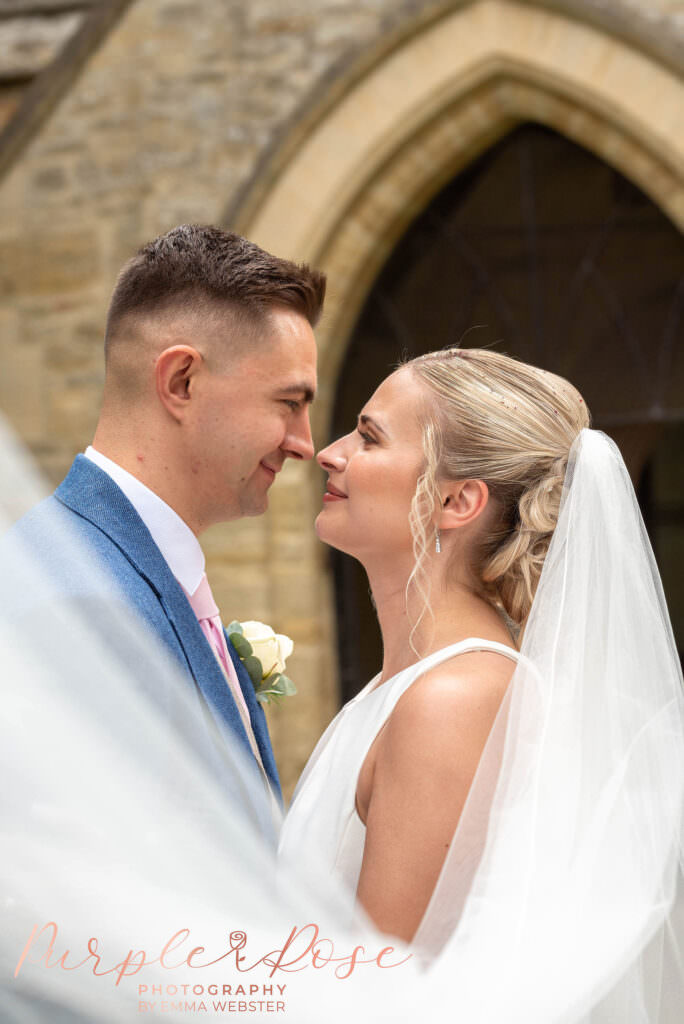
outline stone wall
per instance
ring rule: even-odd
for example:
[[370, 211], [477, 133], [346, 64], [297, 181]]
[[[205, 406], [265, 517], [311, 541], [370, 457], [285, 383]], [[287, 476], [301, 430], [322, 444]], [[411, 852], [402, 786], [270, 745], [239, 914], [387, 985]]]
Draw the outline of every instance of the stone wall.
[[67, 42], [81, 28], [88, 11], [97, 0], [0, 0], [0, 132], [18, 112], [31, 84], [50, 67]]
[[[97, 416], [102, 379], [101, 326], [117, 269], [140, 243], [184, 221], [225, 222], [239, 217], [242, 200], [257, 180], [268, 190], [271, 158], [285, 138], [295, 150], [321, 112], [321, 96], [334, 101], [365, 64], [447, 10], [477, 5], [477, 0], [225, 0], [134, 0], [20, 153], [0, 183], [0, 405], [54, 484], [62, 477], [74, 454], [90, 441]], [[316, 508], [317, 489], [306, 466], [291, 465], [273, 489], [269, 516], [213, 529], [205, 537], [210, 576], [225, 617], [260, 618], [293, 635], [298, 645], [290, 670], [301, 690], [294, 706], [269, 712], [286, 788], [290, 788], [314, 740], [336, 708], [334, 628], [323, 553], [308, 529]], [[521, 6], [575, 14], [657, 54], [669, 71], [684, 64], [684, 0], [551, 0]], [[20, 0], [0, 0], [0, 32], [21, 19]], [[29, 5], [44, 20], [48, 8], [63, 10], [57, 0]], [[73, 31], [81, 14], [63, 14], [64, 37]], [[55, 35], [43, 74], [49, 85], [50, 61], [61, 44]], [[347, 239], [344, 259], [353, 260], [354, 238]], [[279, 255], [299, 256], [283, 239]], [[26, 39], [41, 39], [37, 20]], [[321, 381], [325, 392], [334, 391], [333, 378]], [[15, 55], [22, 47], [15, 33]]]
[[[333, 87], [348, 65], [377, 41], [444, 8], [463, 5], [421, 0], [204, 0], [199, 18], [197, 5], [176, 0], [136, 0], [0, 184], [0, 271], [6, 339], [16, 329], [26, 346], [38, 349], [24, 361], [40, 371], [48, 399], [39, 418], [34, 415], [39, 387], [35, 382], [28, 403], [8, 377], [2, 385], [4, 406], [28, 441], [34, 444], [51, 474], [57, 477], [94, 422], [100, 365], [97, 344], [108, 293], [119, 265], [141, 241], [185, 220], [221, 221], [264, 157], [302, 107]], [[611, 20], [622, 32], [656, 26], [664, 47], [676, 45], [684, 52], [684, 0], [547, 0], [546, 7]], [[45, 14], [28, 16], [31, 11], [55, 11], [58, 19], [82, 17], [67, 0], [0, 0], [0, 34], [11, 25], [16, 46], [2, 53], [9, 66], [19, 53], [17, 19], [45, 21]], [[62, 30], [44, 52], [54, 52]]]

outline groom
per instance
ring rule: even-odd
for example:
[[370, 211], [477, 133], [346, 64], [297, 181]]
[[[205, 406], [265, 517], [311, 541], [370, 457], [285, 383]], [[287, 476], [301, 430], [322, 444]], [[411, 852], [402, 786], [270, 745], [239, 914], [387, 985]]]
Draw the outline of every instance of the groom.
[[[77, 456], [65, 480], [50, 497], [21, 520], [13, 531], [34, 551], [65, 597], [89, 601], [89, 572], [55, 564], [59, 525], [71, 526], [86, 553], [93, 556], [126, 603], [172, 655], [186, 677], [190, 704], [178, 717], [197, 752], [215, 766], [225, 789], [240, 794], [262, 831], [272, 840], [282, 797], [265, 718], [247, 674], [222, 627], [205, 572], [205, 559], [197, 537], [213, 524], [265, 512], [269, 489], [287, 458], [311, 459], [313, 452], [308, 409], [316, 387], [316, 347], [312, 329], [320, 315], [325, 291], [325, 275], [273, 256], [243, 238], [209, 226], [183, 225], [143, 247], [122, 269], [110, 303], [105, 336], [105, 380], [102, 407], [92, 446]], [[173, 702], [160, 670], [155, 701], [166, 714]], [[237, 744], [252, 774], [247, 787], [229, 753]]]

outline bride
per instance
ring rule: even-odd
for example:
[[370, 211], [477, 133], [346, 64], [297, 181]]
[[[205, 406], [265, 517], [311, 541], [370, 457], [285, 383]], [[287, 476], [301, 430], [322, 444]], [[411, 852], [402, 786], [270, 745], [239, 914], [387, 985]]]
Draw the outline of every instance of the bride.
[[[454, 349], [418, 357], [387, 377], [363, 409], [355, 431], [332, 444], [317, 456], [329, 478], [316, 528], [321, 540], [359, 559], [367, 572], [383, 640], [383, 669], [330, 723], [301, 777], [281, 835], [280, 853], [287, 860], [300, 856], [302, 834], [317, 865], [345, 884], [351, 913], [359, 905], [382, 931], [402, 938], [427, 957], [477, 979], [460, 1003], [478, 1020], [579, 1020], [593, 1006], [592, 1022], [669, 1020], [683, 994], [681, 973], [668, 990], [662, 983], [668, 954], [679, 964], [681, 933], [668, 917], [680, 872], [683, 725], [681, 676], [660, 582], [626, 469], [615, 444], [590, 426], [590, 415], [579, 392], [564, 379], [489, 350]], [[485, 984], [495, 955], [504, 957], [505, 968], [497, 967], [497, 997]]]

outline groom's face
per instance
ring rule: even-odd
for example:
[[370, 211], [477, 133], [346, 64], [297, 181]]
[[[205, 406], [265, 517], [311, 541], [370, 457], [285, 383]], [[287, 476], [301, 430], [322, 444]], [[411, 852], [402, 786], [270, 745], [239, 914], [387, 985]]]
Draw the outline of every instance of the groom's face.
[[254, 343], [228, 359], [218, 354], [195, 380], [195, 413], [189, 425], [189, 443], [190, 469], [197, 486], [197, 509], [201, 529], [222, 521], [264, 512], [268, 503], [268, 490], [287, 458], [310, 459], [313, 453], [309, 416], [309, 406], [316, 388], [316, 348], [312, 328], [304, 316], [284, 307], [276, 307], [266, 316]]

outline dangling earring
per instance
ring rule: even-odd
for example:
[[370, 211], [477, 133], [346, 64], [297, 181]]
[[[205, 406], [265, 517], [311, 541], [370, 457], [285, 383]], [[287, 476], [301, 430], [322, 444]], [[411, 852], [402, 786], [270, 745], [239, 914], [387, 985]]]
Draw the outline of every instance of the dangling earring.
[[439, 528], [436, 528], [435, 539], [435, 550], [436, 554], [441, 553], [441, 541], [440, 532]]

